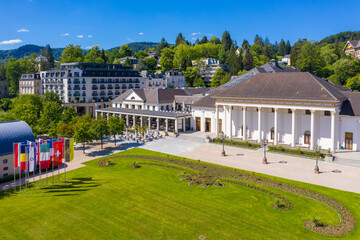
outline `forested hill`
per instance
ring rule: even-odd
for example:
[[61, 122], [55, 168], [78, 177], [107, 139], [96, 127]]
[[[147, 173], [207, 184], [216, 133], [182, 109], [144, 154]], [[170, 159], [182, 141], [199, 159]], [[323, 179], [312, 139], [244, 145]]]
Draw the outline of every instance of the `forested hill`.
[[359, 40], [360, 38], [360, 31], [345, 31], [347, 32], [342, 32], [337, 34], [331, 35], [321, 40], [320, 43], [344, 43], [349, 40]]
[[[44, 49], [44, 47], [30, 44], [19, 47], [19, 48], [16, 49], [6, 50], [0, 50], [0, 60], [3, 60], [13, 57], [17, 59], [23, 58], [25, 56], [29, 56], [34, 53], [38, 55], [40, 52], [40, 50]], [[63, 50], [63, 48], [52, 48], [52, 52], [56, 60], [60, 60], [61, 54]]]
[[[151, 42], [132, 42], [127, 44], [131, 49], [134, 52], [144, 51], [148, 48], [158, 48], [156, 47], [160, 44], [159, 43]], [[119, 46], [111, 49], [110, 48], [110, 52], [111, 50], [116, 48], [120, 48], [120, 46]]]
[[[16, 49], [6, 50], [0, 50], [0, 61], [8, 59], [8, 58], [13, 57], [17, 59], [23, 58], [25, 56], [29, 56], [34, 53], [39, 56], [40, 50], [45, 49], [43, 48], [45, 47], [36, 45], [30, 44], [19, 47], [19, 48]], [[146, 48], [156, 48], [159, 43], [149, 42], [132, 42], [134, 43], [129, 43], [128, 45], [132, 50], [133, 52], [137, 52], [146, 50]], [[64, 48], [52, 48], [52, 52], [54, 56], [55, 60], [59, 61], [61, 57], [62, 52]], [[117, 48], [121, 48], [119, 47], [121, 46], [110, 49], [111, 50]], [[86, 50], [83, 50], [84, 54], [86, 54]]]

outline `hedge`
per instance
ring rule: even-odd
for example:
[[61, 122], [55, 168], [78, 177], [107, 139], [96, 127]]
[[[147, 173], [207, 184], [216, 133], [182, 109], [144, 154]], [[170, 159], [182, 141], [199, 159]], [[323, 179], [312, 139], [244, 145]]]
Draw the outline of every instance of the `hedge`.
[[[250, 143], [246, 141], [244, 142], [237, 141], [231, 140], [224, 140], [224, 143], [225, 145], [239, 147], [254, 149], [257, 149], [261, 147], [261, 145], [260, 144]], [[223, 143], [223, 140], [219, 138], [216, 138], [212, 139], [212, 142], [216, 143], [221, 144]]]
[[[316, 152], [310, 151], [306, 151], [298, 149], [294, 149], [284, 148], [281, 146], [276, 147], [274, 146], [268, 146], [269, 151], [280, 152], [289, 154], [294, 155], [304, 156], [314, 158], [316, 157]], [[318, 153], [318, 155], [320, 159], [324, 159], [326, 155], [325, 153]]]

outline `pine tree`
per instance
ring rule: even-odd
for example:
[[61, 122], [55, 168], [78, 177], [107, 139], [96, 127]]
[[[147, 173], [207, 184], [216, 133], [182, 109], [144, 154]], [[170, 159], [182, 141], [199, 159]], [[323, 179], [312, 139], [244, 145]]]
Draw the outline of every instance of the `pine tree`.
[[208, 40], [206, 36], [207, 35], [204, 35], [201, 40], [200, 43], [200, 44], [204, 44], [208, 42]]
[[282, 38], [280, 42], [279, 42], [277, 54], [279, 56], [285, 56], [286, 54], [285, 47], [285, 43], [283, 39]]
[[43, 70], [44, 71], [54, 67], [55, 61], [54, 62], [54, 57], [52, 53], [52, 49], [51, 49], [50, 45], [46, 45], [44, 49], [40, 51], [40, 55], [44, 57], [45, 57], [45, 61], [42, 61], [40, 65], [41, 65], [41, 70]]
[[256, 36], [254, 38], [254, 44], [256, 44], [260, 38], [258, 34], [256, 34]]
[[248, 71], [253, 68], [253, 57], [250, 52], [246, 52], [244, 60], [244, 69]]
[[242, 45], [242, 49], [244, 52], [248, 52], [250, 50], [250, 46], [249, 42], [245, 39], [244, 38]]
[[194, 45], [196, 45], [200, 44], [200, 40], [197, 38], [195, 41]]
[[230, 71], [231, 75], [237, 75], [237, 73], [243, 69], [243, 65], [242, 58], [241, 54], [237, 55], [235, 52], [235, 50], [234, 46], [232, 46], [229, 52], [227, 57], [228, 63], [230, 66]]
[[177, 46], [181, 44], [185, 44], [186, 42], [185, 43], [185, 39], [182, 34], [183, 33], [179, 33], [175, 41], [175, 46]]
[[221, 43], [224, 48], [226, 51], [230, 50], [232, 43], [231, 36], [230, 38], [230, 33], [228, 31], [224, 31], [223, 35], [222, 36]]
[[289, 40], [287, 40], [285, 47], [285, 55], [290, 54], [291, 50], [291, 46]]
[[269, 45], [270, 43], [270, 41], [268, 37], [266, 36], [264, 43], [264, 45]]
[[166, 41], [164, 37], [160, 40], [162, 41], [160, 43], [157, 47], [157, 51], [160, 51], [165, 48], [169, 47], [169, 45]]

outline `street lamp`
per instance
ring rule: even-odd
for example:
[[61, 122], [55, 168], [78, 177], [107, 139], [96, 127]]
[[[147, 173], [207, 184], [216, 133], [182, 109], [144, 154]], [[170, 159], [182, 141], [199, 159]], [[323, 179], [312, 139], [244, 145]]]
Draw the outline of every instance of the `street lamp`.
[[263, 164], [267, 164], [268, 162], [267, 163], [266, 152], [266, 147], [268, 143], [268, 140], [266, 139], [262, 139], [262, 144], [264, 149], [264, 153]]
[[314, 173], [317, 174], [319, 174], [318, 158], [318, 153], [320, 152], [321, 148], [320, 146], [316, 145], [315, 144], [314, 148], [316, 152], [316, 165], [314, 169]]
[[220, 135], [222, 139], [223, 143], [223, 147], [222, 151], [221, 156], [224, 157], [226, 156], [224, 148], [224, 143], [225, 135], [223, 131], [222, 131]]

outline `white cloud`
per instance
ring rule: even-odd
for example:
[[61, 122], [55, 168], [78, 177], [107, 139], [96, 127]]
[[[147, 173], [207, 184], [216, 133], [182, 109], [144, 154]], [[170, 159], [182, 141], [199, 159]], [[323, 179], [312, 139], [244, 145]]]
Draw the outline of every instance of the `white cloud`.
[[201, 33], [199, 32], [195, 32], [190, 35], [194, 36], [199, 35]]
[[132, 42], [134, 42], [134, 40], [130, 38], [127, 38], [127, 41]]
[[0, 45], [15, 44], [20, 43], [23, 41], [19, 39], [14, 39], [12, 40], [7, 40], [0, 42]]
[[77, 35], [77, 38], [83, 38], [85, 36], [81, 35]]
[[144, 33], [142, 32], [140, 32], [139, 35], [144, 35]]
[[91, 38], [92, 38], [92, 35], [89, 35], [86, 37]]
[[192, 41], [193, 40], [199, 39], [196, 37], [192, 37]]
[[99, 45], [94, 45], [92, 46], [87, 46], [86, 49], [90, 49]]
[[63, 33], [65, 34], [61, 34], [61, 36], [69, 36], [69, 33]]
[[29, 30], [24, 28], [17, 30], [17, 32], [29, 32]]
[[213, 34], [211, 33], [209, 33], [205, 35], [209, 36], [213, 36]]

